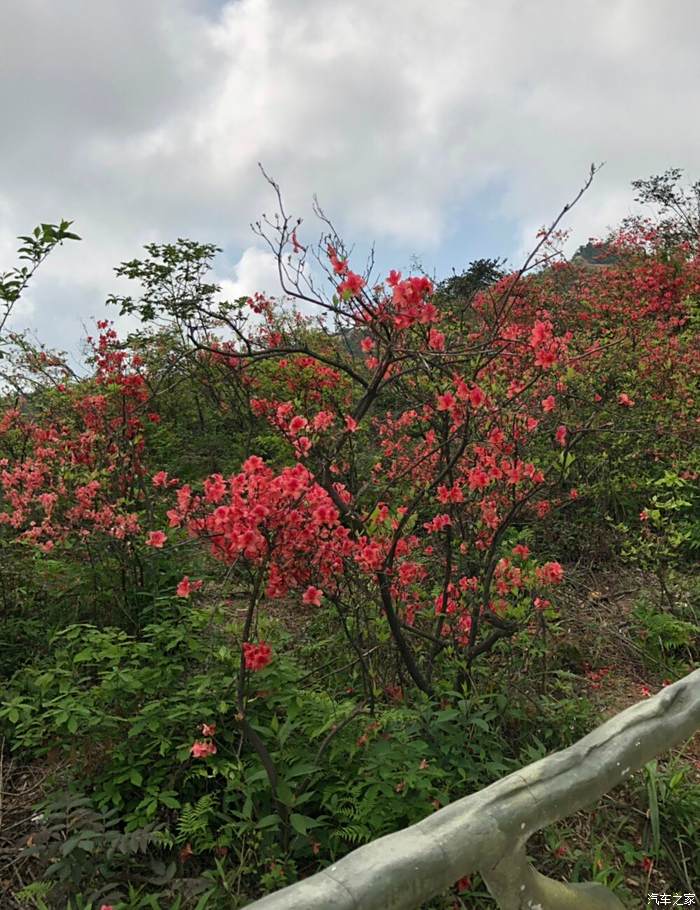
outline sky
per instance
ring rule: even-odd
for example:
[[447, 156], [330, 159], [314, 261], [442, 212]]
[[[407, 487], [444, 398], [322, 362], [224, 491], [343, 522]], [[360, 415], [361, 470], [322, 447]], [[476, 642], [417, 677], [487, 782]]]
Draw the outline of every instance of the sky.
[[72, 220], [83, 241], [64, 245], [46, 262], [14, 315], [13, 327], [31, 329], [46, 344], [72, 351], [98, 318], [118, 315], [103, 302], [119, 285], [112, 271], [119, 262], [139, 256], [143, 244], [187, 237], [223, 247], [215, 272], [227, 296], [278, 291], [274, 262], [249, 225], [275, 207], [257, 162], [280, 184], [287, 210], [303, 218], [300, 241], [317, 241], [322, 231], [311, 210], [314, 195], [357, 255], [358, 272], [372, 243], [379, 270], [408, 269], [414, 256], [428, 273], [443, 278], [479, 257], [506, 257], [516, 266], [541, 228], [578, 192], [592, 163], [606, 162], [586, 195], [567, 219], [572, 250], [636, 210], [631, 180], [681, 166], [692, 180], [700, 177], [700, 118], [696, 116], [700, 86], [700, 4], [695, 0], [488, 0], [342, 0], [1, 0], [0, 7], [0, 272], [14, 265], [15, 237], [42, 221]]

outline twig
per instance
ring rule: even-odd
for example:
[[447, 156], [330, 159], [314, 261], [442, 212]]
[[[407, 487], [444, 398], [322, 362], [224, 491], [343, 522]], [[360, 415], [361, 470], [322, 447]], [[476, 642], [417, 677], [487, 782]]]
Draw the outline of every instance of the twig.
[[[340, 667], [336, 668], [329, 673], [321, 677], [316, 683], [321, 682], [329, 677], [348, 669], [356, 664], [363, 658], [368, 656], [381, 647], [381, 645], [376, 645], [362, 653], [361, 657], [358, 657]], [[332, 661], [312, 671], [301, 678], [298, 682], [303, 682], [304, 681], [316, 673], [330, 666], [335, 661]]]
[[315, 761], [317, 765], [324, 752], [334, 737], [339, 733], [354, 719], [361, 714], [367, 712], [367, 706], [364, 702], [359, 705], [342, 721], [338, 724], [332, 726], [329, 732], [322, 742], [318, 750]]

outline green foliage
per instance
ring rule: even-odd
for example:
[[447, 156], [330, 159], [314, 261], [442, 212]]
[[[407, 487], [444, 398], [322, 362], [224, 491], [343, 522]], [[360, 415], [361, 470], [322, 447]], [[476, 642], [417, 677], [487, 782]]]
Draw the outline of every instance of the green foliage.
[[648, 604], [640, 604], [635, 610], [635, 617], [639, 622], [642, 630], [640, 636], [646, 653], [653, 658], [671, 659], [689, 651], [697, 643], [698, 633], [698, 627], [696, 622], [687, 621], [667, 612], [661, 611]]
[[[185, 758], [199, 721], [215, 709], [216, 692], [210, 688], [211, 677], [203, 673], [208, 644], [205, 630], [211, 617], [195, 612], [175, 623], [172, 610], [166, 621], [146, 627], [140, 641], [115, 628], [100, 630], [87, 625], [70, 626], [54, 637], [51, 654], [45, 665], [21, 671], [14, 678], [0, 713], [0, 718], [13, 725], [16, 745], [40, 755], [56, 748], [75, 753], [77, 764], [93, 770], [95, 802], [101, 806], [131, 807], [130, 822], [134, 827], [152, 820], [160, 806], [175, 808], [179, 806], [169, 782], [174, 757]], [[230, 649], [218, 663], [214, 683], [223, 689], [232, 682]], [[189, 675], [194, 666], [200, 672]]]
[[659, 213], [659, 229], [669, 247], [685, 242], [696, 249], [700, 235], [700, 181], [696, 181], [685, 187], [682, 182], [683, 169], [678, 168], [669, 168], [663, 174], [633, 181], [632, 185], [637, 191], [636, 202], [653, 206]]
[[67, 240], [81, 240], [79, 236], [69, 230], [73, 222], [63, 220], [58, 224], [43, 223], [33, 229], [32, 234], [19, 236], [22, 244], [18, 251], [18, 257], [24, 264], [4, 273], [0, 273], [0, 299], [6, 315], [0, 319], [0, 332], [4, 326], [6, 319], [14, 304], [25, 290], [35, 271], [54, 248]]
[[[671, 470], [665, 470], [660, 477], [650, 481], [648, 489], [649, 496], [635, 524], [620, 523], [615, 526], [622, 541], [621, 554], [628, 561], [656, 574], [667, 598], [669, 593], [665, 588], [667, 570], [681, 567], [696, 560], [700, 549], [700, 493], [698, 486]], [[698, 460], [691, 456], [691, 463]]]
[[503, 270], [504, 260], [486, 258], [472, 261], [467, 269], [460, 274], [453, 273], [450, 277], [441, 281], [436, 290], [436, 299], [441, 307], [456, 308], [462, 309], [470, 303], [478, 292], [486, 289], [497, 282], [505, 274]]
[[[655, 806], [652, 813], [652, 804], [650, 800], [650, 820], [653, 848], [658, 850], [658, 860], [670, 864], [676, 879], [690, 892], [697, 882], [697, 846], [700, 835], [700, 785], [691, 765], [679, 757], [663, 763], [652, 763], [653, 770], [649, 772], [649, 781], [654, 780]], [[658, 813], [658, 821], [652, 824], [652, 817]]]
[[[525, 702], [504, 695], [484, 678], [481, 694], [466, 695], [443, 688], [439, 706], [426, 699], [409, 704], [379, 705], [372, 717], [346, 697], [332, 698], [326, 691], [303, 684], [300, 668], [282, 656], [256, 676], [260, 690], [249, 705], [249, 722], [267, 746], [279, 780], [272, 795], [265, 768], [236, 723], [231, 696], [238, 658], [229, 636], [237, 634], [220, 613], [189, 609], [145, 628], [138, 639], [118, 630], [73, 625], [54, 637], [48, 658], [15, 674], [0, 710], [0, 726], [21, 754], [37, 756], [62, 748], [71, 758], [74, 775], [67, 794], [44, 807], [46, 832], [37, 844], [38, 855], [50, 864], [47, 879], [90, 896], [108, 885], [124, 895], [133, 869], [140, 868], [157, 891], [167, 892], [179, 851], [186, 847], [194, 868], [215, 862], [221, 866], [214, 889], [233, 887], [242, 894], [256, 894], [262, 866], [269, 887], [295, 880], [300, 871], [333, 860], [355, 846], [420, 820], [438, 806], [478, 789], [576, 736], [586, 721], [586, 706], [564, 678], [539, 705], [541, 712], [535, 725]], [[204, 761], [190, 758], [188, 751], [202, 721], [217, 724], [217, 754]]]
[[120, 315], [137, 313], [143, 322], [147, 323], [166, 313], [186, 321], [196, 314], [198, 306], [216, 307], [214, 300], [220, 286], [203, 280], [212, 267], [213, 258], [222, 250], [212, 244], [201, 244], [191, 240], [179, 239], [175, 244], [148, 244], [144, 247], [149, 256], [144, 260], [135, 259], [124, 263], [115, 270], [118, 276], [140, 281], [143, 289], [143, 295], [138, 299], [128, 296], [112, 295], [107, 301], [120, 307]]
[[117, 900], [124, 894], [119, 880], [122, 870], [127, 866], [135, 873], [145, 874], [152, 885], [162, 885], [171, 880], [175, 872], [175, 863], [165, 865], [155, 854], [147, 855], [150, 847], [158, 843], [157, 831], [153, 825], [126, 832], [121, 830], [118, 809], [113, 809], [106, 813], [95, 811], [89, 798], [63, 794], [55, 796], [40, 806], [41, 827], [32, 838], [32, 843], [26, 854], [46, 864], [45, 878], [51, 885], [50, 894], [52, 903], [59, 899], [71, 898], [87, 884], [89, 890], [84, 895], [85, 906], [90, 907], [92, 902]]
[[[657, 890], [657, 886], [645, 888], [644, 881], [650, 869], [667, 868], [665, 891], [692, 893], [696, 886], [698, 821], [700, 817], [700, 784], [695, 777], [693, 767], [680, 756], [669, 760], [653, 761], [631, 779], [628, 785], [611, 793], [604, 799], [603, 808], [580, 814], [576, 819], [567, 819], [545, 830], [542, 836], [549, 858], [540, 867], [546, 874], [573, 882], [598, 881], [616, 890], [621, 899], [630, 901], [630, 906], [636, 906], [646, 890]], [[641, 833], [638, 824], [640, 811], [644, 811], [645, 821]]]

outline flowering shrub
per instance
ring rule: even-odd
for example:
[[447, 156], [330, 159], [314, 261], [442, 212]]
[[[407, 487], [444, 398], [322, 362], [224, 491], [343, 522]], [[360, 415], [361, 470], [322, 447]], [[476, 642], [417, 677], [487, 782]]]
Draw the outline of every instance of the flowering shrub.
[[75, 610], [73, 617], [113, 619], [118, 615], [136, 620], [142, 605], [135, 602], [134, 593], [154, 584], [151, 566], [144, 543], [161, 548], [165, 540], [156, 534], [143, 541], [144, 516], [154, 507], [146, 485], [147, 439], [156, 417], [147, 380], [138, 356], [123, 348], [110, 324], [100, 323], [100, 337], [92, 344], [93, 374], [89, 380], [56, 382], [47, 390], [16, 397], [0, 416], [0, 537], [17, 556], [13, 566], [7, 568], [6, 585], [13, 589], [12, 573], [14, 568], [25, 578], [24, 585], [41, 599], [43, 590], [71, 590]]
[[[332, 314], [338, 330], [329, 336], [322, 318], [285, 313], [263, 295], [219, 305], [200, 275], [215, 249], [184, 243], [173, 249], [149, 247], [153, 260], [122, 266], [123, 273], [142, 280], [147, 291], [140, 301], [120, 297], [121, 309], [149, 319], [168, 317], [191, 342], [193, 359], [221, 371], [219, 381], [235, 389], [255, 420], [266, 422], [278, 441], [276, 465], [250, 450], [236, 474], [213, 473], [200, 484], [183, 483], [159, 466], [146, 484], [146, 425], [158, 423], [142, 355], [128, 352], [105, 322], [94, 348], [94, 385], [59, 384], [54, 411], [32, 421], [16, 408], [5, 411], [0, 430], [10, 445], [22, 439], [22, 457], [3, 460], [4, 507], [0, 517], [14, 537], [48, 552], [61, 543], [90, 548], [98, 535], [119, 544], [123, 566], [133, 575], [139, 551], [166, 551], [183, 529], [233, 570], [250, 591], [243, 649], [265, 602], [293, 598], [304, 605], [333, 609], [345, 624], [359, 603], [376, 605], [376, 616], [386, 622], [400, 661], [417, 686], [429, 693], [437, 661], [454, 659], [464, 669], [551, 606], [548, 590], [564, 578], [559, 562], [539, 563], [519, 539], [521, 528], [552, 524], [557, 514], [600, 494], [601, 480], [595, 476], [602, 444], [608, 470], [616, 474], [632, 459], [652, 458], [674, 464], [691, 445], [698, 424], [693, 414], [699, 362], [697, 336], [689, 330], [700, 288], [700, 267], [684, 249], [658, 254], [652, 229], [622, 230], [607, 243], [613, 259], [603, 272], [563, 261], [527, 278], [523, 273], [498, 276], [465, 299], [441, 294], [427, 277], [393, 271], [376, 284], [354, 270], [340, 240], [331, 233], [322, 247], [334, 293], [330, 299], [301, 292], [299, 283], [308, 249], [299, 243], [299, 226], [282, 217], [272, 228], [287, 292]], [[164, 284], [190, 257], [201, 268], [186, 305], [166, 297]], [[153, 525], [154, 505], [174, 496], [167, 513], [168, 530]], [[177, 595], [187, 599], [200, 585], [183, 577]], [[538, 247], [547, 250], [557, 237], [554, 229], [543, 232]], [[232, 330], [234, 341], [215, 337], [214, 322]], [[252, 666], [242, 649], [240, 666]], [[163, 254], [170, 273], [156, 261]]]
[[88, 539], [96, 534], [103, 534], [116, 540], [132, 539], [141, 529], [133, 504], [139, 495], [138, 484], [143, 474], [143, 422], [149, 395], [144, 377], [138, 372], [139, 360], [115, 348], [116, 334], [106, 323], [100, 323], [102, 333], [95, 347], [95, 373], [92, 390], [60, 384], [45, 410], [32, 415], [29, 404], [5, 410], [0, 425], [0, 434], [7, 450], [22, 452], [20, 457], [0, 459], [3, 500], [0, 522], [17, 534], [18, 539], [33, 543], [46, 553], [69, 539]]
[[[383, 283], [373, 284], [353, 270], [337, 238], [330, 238], [325, 249], [335, 296], [314, 301], [331, 312], [350, 342], [351, 353], [319, 331], [322, 324], [298, 314], [286, 321], [273, 302], [258, 295], [246, 304], [260, 319], [246, 334], [245, 305], [218, 314], [234, 328], [241, 342], [210, 342], [186, 312], [166, 310], [184, 325], [199, 351], [229, 365], [231, 381], [247, 395], [252, 413], [265, 420], [287, 446], [294, 463], [276, 472], [253, 453], [236, 476], [211, 475], [196, 495], [187, 485], [178, 491], [178, 507], [168, 512], [171, 524], [205, 540], [211, 552], [231, 565], [252, 571], [268, 600], [297, 596], [307, 605], [331, 607], [345, 620], [358, 601], [375, 603], [388, 625], [399, 656], [415, 683], [428, 692], [438, 655], [451, 653], [468, 664], [529, 622], [529, 616], [551, 606], [544, 593], [562, 580], [562, 572], [517, 550], [518, 527], [551, 521], [558, 513], [599, 494], [596, 473], [602, 440], [609, 461], [638, 457], [639, 430], [620, 440], [616, 420], [637, 422], [642, 395], [646, 420], [643, 431], [671, 460], [688, 447], [698, 423], [690, 418], [699, 365], [697, 338], [683, 332], [699, 290], [697, 261], [680, 256], [669, 263], [655, 258], [652, 234], [621, 233], [611, 242], [620, 261], [604, 275], [564, 261], [530, 278], [508, 275], [466, 300], [442, 300], [428, 278], [391, 272]], [[303, 260], [306, 252], [285, 220], [277, 222], [277, 244]], [[660, 370], [665, 374], [663, 392], [648, 383]], [[279, 368], [273, 373], [265, 368], [273, 359]]]
[[[301, 227], [283, 214], [257, 227], [276, 249], [286, 302], [259, 295], [223, 303], [205, 274], [216, 248], [185, 242], [148, 248], [149, 259], [124, 264], [119, 273], [142, 281], [143, 295], [114, 300], [155, 328], [121, 342], [109, 323], [100, 323], [86, 378], [71, 376], [55, 356], [23, 347], [24, 374], [37, 377], [30, 390], [5, 398], [0, 416], [0, 543], [17, 558], [2, 575], [5, 602], [34, 586], [36, 604], [43, 604], [38, 578], [72, 603], [76, 591], [92, 606], [91, 625], [64, 627], [86, 616], [77, 607], [48, 647], [54, 664], [44, 671], [24, 670], [0, 716], [25, 750], [68, 749], [78, 753], [98, 808], [117, 807], [134, 829], [164, 816], [180, 868], [208, 850], [220, 860], [240, 846], [238, 869], [247, 869], [251, 849], [276, 885], [344, 849], [419, 818], [463, 789], [511, 767], [515, 754], [459, 756], [475, 730], [490, 731], [517, 696], [490, 693], [496, 707], [484, 712], [474, 687], [481, 667], [544, 652], [547, 627], [557, 621], [567, 558], [584, 556], [617, 527], [623, 553], [660, 576], [697, 550], [697, 477], [700, 263], [691, 246], [671, 246], [647, 225], [628, 226], [607, 240], [605, 268], [556, 256], [556, 224], [540, 236], [533, 269], [507, 274], [488, 261], [438, 287], [424, 275], [361, 273], [332, 229], [316, 252], [332, 292], [319, 295], [309, 280]], [[674, 655], [689, 645], [686, 624], [662, 624]], [[643, 614], [649, 631], [662, 628], [656, 616]], [[604, 671], [587, 668], [596, 687]], [[288, 305], [291, 297], [304, 302], [304, 313]], [[322, 771], [332, 784], [313, 787]]]

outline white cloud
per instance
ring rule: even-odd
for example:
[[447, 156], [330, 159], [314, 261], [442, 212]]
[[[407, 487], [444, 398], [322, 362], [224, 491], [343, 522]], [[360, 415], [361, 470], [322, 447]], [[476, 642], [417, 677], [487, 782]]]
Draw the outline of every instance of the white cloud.
[[[404, 261], [418, 250], [427, 269], [462, 232], [495, 217], [503, 222], [503, 244], [492, 255], [517, 253], [578, 189], [592, 161], [608, 162], [568, 223], [579, 240], [602, 232], [632, 208], [630, 181], [678, 165], [700, 176], [700, 120], [693, 116], [700, 87], [699, 4], [694, 0], [637, 3], [633, 0], [542, 0], [538, 3], [400, 0], [346, 0], [341, 5], [315, 0], [240, 0], [217, 4], [203, 0], [75, 0], [69, 7], [44, 0], [4, 0], [0, 96], [6, 127], [0, 136], [0, 195], [0, 250], [6, 251], [6, 235], [28, 229], [37, 221], [69, 216], [86, 239], [77, 252], [59, 251], [34, 290], [35, 316], [49, 334], [57, 329], [50, 302], [57, 286], [74, 298], [65, 312], [71, 326], [90, 300], [97, 306], [112, 287], [111, 266], [134, 255], [142, 242], [188, 236], [225, 245], [230, 258], [240, 257], [231, 284], [245, 294], [272, 275], [251, 242], [248, 224], [275, 203], [256, 166], [260, 159], [281, 185], [289, 209], [306, 217], [313, 193], [349, 239], [386, 245]], [[305, 240], [317, 239], [318, 225], [304, 224]]]
[[279, 292], [279, 283], [277, 265], [277, 261], [271, 253], [252, 246], [244, 250], [243, 254], [233, 268], [233, 278], [229, 279], [224, 278], [220, 281], [222, 298], [232, 301], [258, 291], [268, 296], [277, 296]]

